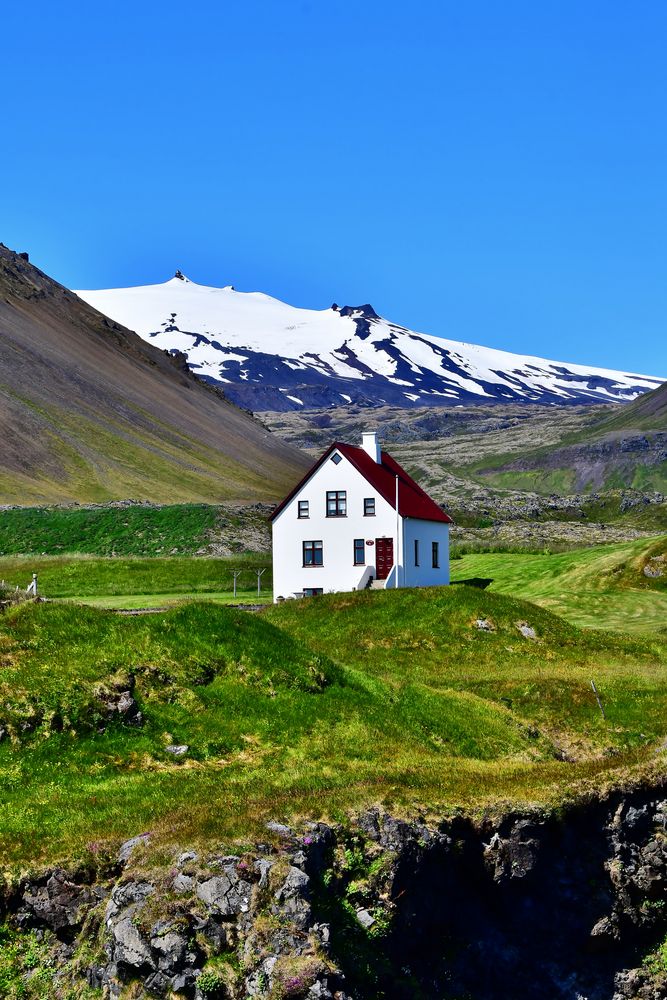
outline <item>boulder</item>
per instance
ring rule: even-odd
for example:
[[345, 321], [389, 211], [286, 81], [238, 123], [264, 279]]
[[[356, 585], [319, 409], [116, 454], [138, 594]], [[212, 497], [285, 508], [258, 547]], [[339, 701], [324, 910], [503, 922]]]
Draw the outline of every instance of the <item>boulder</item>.
[[82, 925], [87, 906], [98, 901], [99, 897], [87, 886], [80, 885], [73, 881], [63, 869], [57, 868], [43, 877], [39, 882], [29, 883], [24, 887], [20, 908], [17, 916], [19, 924], [25, 926], [46, 926], [60, 937], [71, 938]]
[[156, 964], [147, 945], [132, 920], [132, 914], [113, 922], [110, 928], [113, 940], [112, 948], [114, 961], [120, 969], [124, 969], [133, 973], [139, 970], [155, 970]]
[[123, 843], [119, 849], [118, 858], [119, 863], [126, 864], [135, 848], [141, 844], [146, 843], [150, 838], [150, 834], [144, 833], [131, 838]]
[[215, 876], [201, 883], [197, 887], [196, 893], [205, 905], [208, 911], [223, 916], [232, 916], [242, 912], [246, 912], [249, 908], [252, 889], [251, 884], [239, 878], [234, 869], [230, 867], [224, 871], [221, 875]]
[[159, 970], [170, 972], [177, 972], [183, 967], [188, 946], [188, 942], [185, 936], [174, 928], [173, 924], [166, 922], [160, 922], [151, 930], [150, 941], [150, 948], [156, 957]]

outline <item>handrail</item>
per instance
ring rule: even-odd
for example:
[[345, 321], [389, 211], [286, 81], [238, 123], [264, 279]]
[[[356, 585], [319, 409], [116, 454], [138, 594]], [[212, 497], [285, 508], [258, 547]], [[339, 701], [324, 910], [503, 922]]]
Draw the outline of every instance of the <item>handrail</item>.
[[374, 573], [374, 566], [364, 566], [363, 571], [356, 586], [352, 589], [361, 590], [365, 589], [368, 584], [369, 578], [373, 577]]

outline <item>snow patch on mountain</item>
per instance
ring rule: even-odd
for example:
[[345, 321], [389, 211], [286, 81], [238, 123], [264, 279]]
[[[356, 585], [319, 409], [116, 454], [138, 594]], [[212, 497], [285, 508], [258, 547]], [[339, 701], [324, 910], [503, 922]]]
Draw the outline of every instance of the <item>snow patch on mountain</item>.
[[547, 403], [592, 402], [628, 400], [659, 385], [663, 379], [523, 355], [414, 332], [381, 318], [370, 305], [314, 310], [294, 307], [261, 292], [240, 292], [230, 285], [221, 288], [199, 285], [177, 270], [175, 277], [161, 284], [117, 289], [77, 291], [80, 298], [163, 350], [184, 352], [193, 371], [208, 382], [223, 385], [229, 398], [252, 409], [295, 409], [354, 403], [366, 405], [449, 405], [455, 400], [465, 402], [521, 401]]

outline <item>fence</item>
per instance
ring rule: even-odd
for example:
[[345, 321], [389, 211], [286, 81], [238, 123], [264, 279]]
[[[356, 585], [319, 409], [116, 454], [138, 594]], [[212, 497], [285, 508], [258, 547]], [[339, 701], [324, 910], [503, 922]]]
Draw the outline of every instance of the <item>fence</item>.
[[38, 596], [38, 578], [36, 573], [33, 572], [31, 581], [25, 589], [22, 588], [17, 585], [13, 588], [4, 579], [0, 581], [0, 594], [5, 596], [6, 602], [11, 603], [18, 603], [19, 601]]

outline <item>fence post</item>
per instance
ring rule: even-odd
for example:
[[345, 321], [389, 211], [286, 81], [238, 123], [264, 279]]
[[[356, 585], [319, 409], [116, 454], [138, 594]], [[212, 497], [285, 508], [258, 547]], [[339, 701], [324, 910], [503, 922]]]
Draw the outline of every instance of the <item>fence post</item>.
[[242, 570], [233, 570], [233, 595], [235, 599], [237, 595], [237, 579], [241, 574]]
[[261, 588], [261, 578], [267, 568], [256, 569], [257, 577], [257, 595], [260, 596]]
[[595, 696], [598, 706], [604, 720], [606, 720], [606, 716], [598, 691], [595, 684], [593, 680], [591, 680], [591, 687]]

